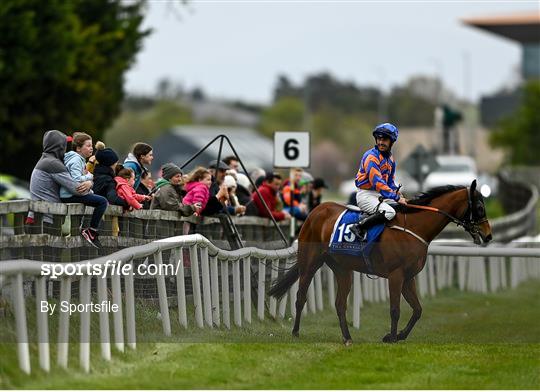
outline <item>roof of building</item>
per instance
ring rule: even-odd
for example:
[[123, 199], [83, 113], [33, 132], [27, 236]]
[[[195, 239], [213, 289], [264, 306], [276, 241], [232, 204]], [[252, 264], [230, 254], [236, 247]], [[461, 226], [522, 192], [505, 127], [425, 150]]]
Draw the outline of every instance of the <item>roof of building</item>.
[[463, 23], [476, 27], [507, 38], [522, 43], [540, 43], [540, 11], [536, 10], [512, 14], [499, 15], [468, 18], [461, 19]]
[[[156, 139], [153, 143], [155, 157], [153, 166], [157, 169], [159, 165], [168, 162], [173, 162], [180, 165], [184, 163], [219, 135], [223, 134], [227, 136], [248, 171], [258, 167], [268, 169], [273, 167], [273, 141], [251, 129], [239, 127], [221, 126], [183, 125], [174, 127], [167, 133]], [[219, 142], [216, 142], [186, 167], [188, 171], [198, 165], [206, 166], [209, 161], [217, 159], [219, 148]], [[235, 155], [225, 140], [221, 156], [223, 158], [230, 155]]]

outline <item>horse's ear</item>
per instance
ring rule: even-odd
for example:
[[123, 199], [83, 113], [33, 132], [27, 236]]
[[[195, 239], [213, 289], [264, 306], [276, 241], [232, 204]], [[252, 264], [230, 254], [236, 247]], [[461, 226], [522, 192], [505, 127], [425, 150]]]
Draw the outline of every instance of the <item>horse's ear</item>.
[[474, 180], [473, 180], [470, 187], [470, 191], [471, 195], [474, 195], [475, 189], [476, 191], [477, 183], [476, 179]]

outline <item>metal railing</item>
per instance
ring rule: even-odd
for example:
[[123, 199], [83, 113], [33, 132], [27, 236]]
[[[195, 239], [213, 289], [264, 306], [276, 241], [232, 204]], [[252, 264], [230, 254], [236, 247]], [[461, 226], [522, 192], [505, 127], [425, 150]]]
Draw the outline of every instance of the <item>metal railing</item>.
[[[266, 297], [267, 287], [277, 277], [281, 268], [292, 265], [296, 260], [296, 244], [287, 249], [275, 250], [264, 250], [251, 247], [233, 251], [221, 250], [201, 235], [197, 234], [159, 240], [84, 262], [70, 263], [74, 266], [81, 266], [83, 272], [79, 284], [79, 304], [91, 304], [91, 280], [97, 280], [97, 297], [100, 302], [109, 300], [107, 278], [111, 278], [112, 302], [119, 309], [112, 314], [114, 348], [123, 353], [126, 343], [129, 348], [136, 349], [136, 315], [133, 267], [138, 259], [152, 257], [156, 267], [166, 264], [175, 266], [170, 273], [156, 275], [163, 335], [172, 336], [166, 277], [175, 278], [179, 326], [188, 327], [186, 283], [191, 277], [194, 324], [200, 328], [242, 326], [244, 322], [251, 323], [253, 304], [259, 320], [264, 320], [267, 312], [273, 318], [284, 318], [288, 308], [291, 315], [295, 316], [296, 283], [280, 301]], [[453, 285], [463, 290], [486, 292], [515, 287], [527, 278], [540, 278], [540, 248], [519, 248], [536, 244], [540, 241], [537, 236], [505, 247], [430, 246], [426, 266], [417, 278], [420, 296], [435, 295], [438, 290]], [[31, 372], [24, 281], [29, 277], [35, 280], [35, 291], [39, 364], [43, 370], [50, 371], [49, 321], [47, 313], [40, 311], [40, 303], [47, 300], [47, 286], [52, 279], [42, 273], [45, 263], [51, 268], [62, 267], [58, 279], [60, 283], [60, 301], [71, 302], [72, 274], [66, 273], [65, 264], [39, 262], [28, 260], [0, 261], [0, 295], [13, 304], [16, 325], [19, 365], [26, 374]], [[387, 281], [383, 279], [373, 280], [355, 271], [353, 282], [353, 327], [360, 328], [360, 311], [364, 303], [384, 301], [388, 298]], [[324, 309], [324, 290], [330, 307], [334, 307], [335, 291], [334, 276], [325, 264], [315, 275], [308, 292], [307, 311], [314, 313]], [[59, 312], [58, 329], [57, 362], [60, 367], [68, 367], [70, 320], [69, 314]], [[80, 315], [80, 366], [87, 373], [90, 369], [90, 312], [84, 310]], [[110, 312], [99, 312], [101, 358], [111, 360]], [[113, 259], [118, 266], [132, 265], [127, 273], [107, 276], [93, 276], [91, 270], [94, 265], [105, 265]], [[256, 288], [257, 300], [252, 302], [252, 274], [257, 271]], [[230, 296], [229, 277], [232, 273], [232, 301]], [[189, 263], [185, 263], [185, 254], [189, 254]], [[169, 260], [162, 256], [169, 251]]]

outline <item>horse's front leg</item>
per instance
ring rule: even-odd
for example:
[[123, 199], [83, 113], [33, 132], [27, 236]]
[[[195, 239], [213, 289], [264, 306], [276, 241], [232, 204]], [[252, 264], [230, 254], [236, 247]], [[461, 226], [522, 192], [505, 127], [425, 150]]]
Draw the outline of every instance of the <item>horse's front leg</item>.
[[383, 337], [382, 341], [386, 343], [393, 343], [397, 342], [397, 328], [400, 315], [400, 299], [404, 278], [403, 272], [400, 268], [391, 272], [388, 277], [389, 284], [390, 306], [390, 310], [391, 324], [390, 333]]
[[412, 308], [413, 312], [409, 321], [407, 325], [397, 336], [398, 340], [405, 340], [408, 336], [416, 323], [420, 318], [422, 313], [422, 309], [417, 295], [416, 288], [415, 278], [412, 278], [404, 282], [402, 290], [402, 294], [407, 302]]

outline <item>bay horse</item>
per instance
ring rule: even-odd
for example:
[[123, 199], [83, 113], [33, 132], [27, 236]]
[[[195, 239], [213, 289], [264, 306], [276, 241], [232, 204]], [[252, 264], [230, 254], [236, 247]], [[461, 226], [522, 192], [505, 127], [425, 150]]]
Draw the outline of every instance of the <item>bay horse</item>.
[[[280, 299], [299, 278], [299, 284], [296, 302], [296, 315], [292, 335], [299, 337], [300, 320], [309, 285], [316, 271], [325, 263], [333, 270], [337, 281], [337, 292], [335, 305], [344, 344], [349, 346], [352, 342], [346, 319], [346, 310], [347, 298], [351, 288], [353, 271], [367, 273], [388, 279], [389, 287], [391, 327], [389, 333], [383, 337], [382, 342], [391, 343], [406, 339], [421, 315], [422, 310], [416, 291], [415, 277], [423, 268], [426, 262], [429, 243], [451, 222], [461, 225], [473, 238], [476, 244], [487, 243], [492, 239], [491, 228], [487, 219], [482, 195], [476, 189], [476, 180], [468, 187], [449, 185], [435, 188], [419, 195], [405, 206], [396, 206], [397, 215], [386, 226], [368, 258], [344, 255], [328, 254], [329, 242], [337, 219], [347, 206], [332, 202], [322, 203], [311, 212], [299, 232], [297, 262], [281, 277], [276, 280], [269, 291], [270, 296]], [[400, 293], [412, 308], [413, 313], [405, 328], [398, 333], [397, 328], [400, 315]]]

